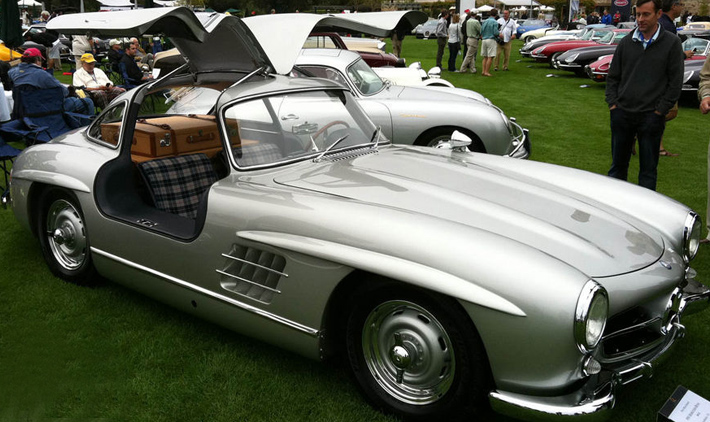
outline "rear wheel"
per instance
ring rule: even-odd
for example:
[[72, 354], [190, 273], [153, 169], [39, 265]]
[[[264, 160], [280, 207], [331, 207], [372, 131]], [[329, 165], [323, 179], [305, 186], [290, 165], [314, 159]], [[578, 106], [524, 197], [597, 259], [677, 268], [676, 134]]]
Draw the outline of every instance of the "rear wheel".
[[410, 420], [448, 420], [467, 418], [485, 408], [485, 399], [489, 384], [487, 360], [480, 340], [466, 313], [452, 300], [432, 294], [398, 288], [367, 293], [349, 315], [346, 335], [349, 363], [355, 378], [367, 398], [377, 407]]
[[51, 189], [44, 192], [40, 199], [39, 215], [37, 219], [39, 238], [44, 258], [53, 274], [67, 281], [77, 284], [92, 284], [95, 278], [95, 270], [92, 262], [87, 232], [84, 218], [76, 198], [69, 192], [57, 189]]

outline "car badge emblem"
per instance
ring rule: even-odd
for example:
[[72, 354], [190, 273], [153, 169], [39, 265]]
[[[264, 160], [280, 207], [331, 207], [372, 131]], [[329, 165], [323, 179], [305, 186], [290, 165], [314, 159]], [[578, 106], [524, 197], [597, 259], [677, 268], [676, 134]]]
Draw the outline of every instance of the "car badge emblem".
[[665, 268], [669, 270], [673, 269], [672, 268], [671, 264], [668, 263], [662, 260], [658, 262]]

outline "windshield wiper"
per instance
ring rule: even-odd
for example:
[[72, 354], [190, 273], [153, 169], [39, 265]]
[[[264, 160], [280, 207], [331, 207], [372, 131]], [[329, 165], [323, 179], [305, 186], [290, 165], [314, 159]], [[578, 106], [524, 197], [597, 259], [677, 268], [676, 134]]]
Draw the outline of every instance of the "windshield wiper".
[[349, 137], [350, 134], [348, 133], [338, 139], [326, 148], [319, 156], [314, 159], [314, 162], [320, 162], [323, 156], [327, 153], [342, 141]]

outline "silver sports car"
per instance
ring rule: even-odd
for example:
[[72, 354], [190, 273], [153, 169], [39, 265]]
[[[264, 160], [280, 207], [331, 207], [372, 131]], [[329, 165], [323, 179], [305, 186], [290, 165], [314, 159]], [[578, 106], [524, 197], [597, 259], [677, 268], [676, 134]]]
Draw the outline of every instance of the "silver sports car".
[[327, 49], [303, 49], [296, 61], [297, 70], [292, 74], [298, 77], [300, 70], [312, 75], [333, 80], [348, 87], [373, 121], [380, 125], [387, 136], [396, 143], [432, 146], [443, 140], [449, 139], [456, 129], [473, 139], [470, 150], [525, 159], [529, 155], [530, 147], [528, 133], [478, 92], [456, 88], [398, 86], [386, 82], [357, 54], [347, 50]]
[[[185, 7], [60, 16], [49, 23], [67, 33], [84, 33], [90, 25], [113, 34], [164, 32], [191, 61], [166, 76], [122, 95], [87, 128], [24, 151], [13, 167], [9, 202], [19, 222], [37, 237], [52, 273], [72, 282], [90, 283], [97, 273], [193, 314], [317, 360], [336, 355], [346, 360], [365, 396], [377, 407], [410, 419], [432, 420], [469, 419], [486, 407], [527, 420], [543, 417], [602, 417], [613, 406], [620, 386], [649, 375], [659, 359], [684, 335], [683, 316], [707, 306], [710, 290], [695, 280], [690, 264], [698, 249], [701, 221], [691, 209], [662, 195], [625, 182], [568, 168], [465, 151], [470, 140], [460, 133], [442, 149], [393, 145], [368, 117], [346, 87], [320, 78], [286, 78], [291, 68], [278, 49], [264, 48], [239, 18], [215, 14], [201, 21]], [[166, 114], [162, 94], [174, 88], [196, 85], [221, 92], [212, 113], [204, 115]], [[233, 55], [210, 56], [227, 38]]]

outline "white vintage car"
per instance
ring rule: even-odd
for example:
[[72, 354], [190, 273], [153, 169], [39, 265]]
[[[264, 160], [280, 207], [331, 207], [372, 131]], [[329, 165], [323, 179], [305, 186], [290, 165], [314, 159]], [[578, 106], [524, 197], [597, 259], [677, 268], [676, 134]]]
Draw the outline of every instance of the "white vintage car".
[[[89, 127], [25, 150], [14, 163], [9, 197], [4, 198], [28, 233], [38, 237], [46, 262], [55, 275], [80, 284], [91, 283], [98, 274], [201, 317], [316, 360], [338, 355], [346, 361], [364, 395], [378, 408], [405, 418], [432, 421], [480, 418], [487, 407], [526, 420], [545, 418], [595, 419], [609, 414], [621, 386], [664, 369], [655, 365], [685, 333], [684, 316], [707, 306], [710, 290], [696, 280], [691, 263], [698, 249], [701, 221], [691, 209], [660, 194], [613, 178], [547, 164], [467, 152], [468, 139], [459, 136], [439, 149], [393, 145], [369, 119], [347, 87], [321, 78], [289, 78], [295, 56], [261, 42], [240, 19], [215, 13], [200, 20], [186, 7], [57, 16], [49, 24], [65, 33], [84, 33], [90, 29], [109, 36], [164, 32], [190, 61], [170, 74], [121, 95]], [[166, 114], [159, 98], [174, 88], [195, 86], [221, 93], [208, 114]]]

